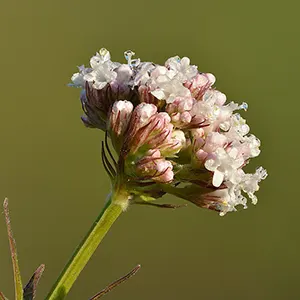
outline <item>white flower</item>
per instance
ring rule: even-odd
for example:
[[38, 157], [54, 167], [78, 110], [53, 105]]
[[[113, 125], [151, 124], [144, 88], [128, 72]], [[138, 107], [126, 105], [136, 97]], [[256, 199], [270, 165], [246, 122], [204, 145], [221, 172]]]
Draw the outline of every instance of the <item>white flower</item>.
[[106, 62], [110, 62], [110, 57], [111, 59], [110, 52], [104, 48], [101, 48], [99, 52], [97, 52], [95, 56], [93, 56], [90, 60], [90, 64], [93, 69], [96, 69], [98, 65], [101, 65], [105, 63]]
[[254, 174], [245, 174], [243, 180], [240, 185], [243, 191], [248, 194], [248, 195], [252, 200], [253, 204], [255, 204], [257, 203], [257, 199], [254, 193], [259, 190], [259, 186], [258, 183], [262, 180], [264, 180], [267, 176], [268, 175], [266, 170], [264, 168], [260, 167], [259, 167]]
[[105, 87], [107, 83], [109, 83], [115, 80], [117, 76], [117, 74], [112, 68], [110, 62], [106, 62], [102, 64], [98, 64], [96, 68], [91, 72], [85, 75], [84, 79], [92, 84], [93, 88], [97, 89], [101, 89]]
[[243, 157], [238, 157], [238, 151], [235, 147], [227, 151], [223, 148], [219, 147], [216, 151], [209, 155], [204, 165], [209, 171], [213, 171], [214, 173], [212, 182], [215, 187], [219, 187], [225, 179], [235, 183], [239, 179], [235, 175], [235, 171], [243, 165], [244, 161]]
[[90, 59], [90, 64], [92, 68], [92, 71], [84, 75], [83, 79], [86, 81], [91, 83], [93, 88], [98, 89], [98, 90], [103, 88], [107, 85], [106, 84], [111, 82], [115, 80], [117, 76], [117, 73], [113, 70], [115, 69], [121, 64], [117, 63], [113, 63], [110, 59], [110, 53], [104, 48], [102, 48], [97, 54]]
[[176, 78], [183, 83], [186, 81], [193, 79], [198, 73], [197, 66], [191, 66], [190, 63], [190, 59], [186, 57], [184, 57], [181, 59], [177, 56], [169, 58], [166, 62], [165, 66], [172, 70], [176, 72]]
[[129, 65], [125, 64], [122, 64], [115, 70], [117, 74], [116, 81], [121, 85], [129, 85], [130, 81], [133, 74], [133, 72]]
[[84, 76], [90, 72], [91, 70], [92, 69], [85, 68], [84, 65], [78, 67], [79, 71], [78, 73], [74, 73], [71, 78], [72, 83], [68, 85], [71, 86], [76, 87], [83, 88], [85, 87], [85, 83]]
[[150, 73], [155, 67], [153, 63], [149, 62], [146, 62], [139, 64], [135, 77], [133, 83], [134, 86], [139, 85], [145, 85], [150, 79]]
[[208, 153], [211, 153], [215, 151], [219, 148], [223, 148], [227, 141], [227, 140], [226, 136], [218, 132], [210, 132], [207, 136], [205, 140], [205, 145], [203, 146], [203, 150]]
[[157, 84], [158, 88], [155, 90], [151, 92], [155, 97], [161, 100], [165, 100], [167, 104], [168, 103], [172, 103], [178, 97], [187, 98], [191, 96], [189, 90], [183, 86], [181, 82], [174, 78], [175, 79], [163, 81], [163, 80], [157, 82]]

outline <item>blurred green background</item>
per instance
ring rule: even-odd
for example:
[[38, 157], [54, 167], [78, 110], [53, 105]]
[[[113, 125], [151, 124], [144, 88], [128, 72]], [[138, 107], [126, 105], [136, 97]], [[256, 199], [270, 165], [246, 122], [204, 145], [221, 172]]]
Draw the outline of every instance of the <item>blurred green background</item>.
[[[66, 87], [77, 65], [88, 64], [89, 57], [102, 47], [109, 49], [115, 61], [123, 60], [123, 50], [132, 49], [141, 59], [163, 63], [168, 57], [176, 55], [187, 56], [204, 72], [211, 72], [217, 76], [216, 87], [228, 95], [228, 99], [249, 104], [249, 111], [244, 114], [252, 130], [262, 141], [262, 154], [251, 162], [250, 170], [262, 165], [268, 169], [269, 177], [262, 183], [257, 206], [250, 205], [248, 210], [220, 217], [214, 212], [199, 209], [191, 204], [188, 208], [173, 211], [146, 207], [131, 207], [116, 223], [76, 283], [67, 299], [86, 300], [109, 283], [127, 272], [138, 263], [142, 263], [142, 270], [128, 282], [107, 295], [105, 299], [208, 299], [299, 299], [300, 202], [296, 187], [299, 179], [299, 98], [297, 90], [299, 86], [299, 60], [300, 46], [299, 5], [297, 1], [198, 1], [110, 1], [90, 0], [14, 1], [1, 2], [0, 21], [1, 51], [0, 59], [1, 105], [0, 132], [1, 136], [0, 175], [0, 199], [9, 196], [14, 233], [16, 237], [23, 280], [27, 280], [41, 262], [47, 266], [38, 291], [38, 299], [44, 297], [75, 247], [88, 229], [102, 207], [109, 188], [109, 181], [103, 169], [100, 158], [100, 142], [103, 137], [101, 131], [85, 129], [80, 120], [79, 90]], [[3, 217], [0, 224], [0, 288], [9, 298], [13, 299], [13, 280], [5, 225]], [[163, 201], [182, 202], [166, 197]]]

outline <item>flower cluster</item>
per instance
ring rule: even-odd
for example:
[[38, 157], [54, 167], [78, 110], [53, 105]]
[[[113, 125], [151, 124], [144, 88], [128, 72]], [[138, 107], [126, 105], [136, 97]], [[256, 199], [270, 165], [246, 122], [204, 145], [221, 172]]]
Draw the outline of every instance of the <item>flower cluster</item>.
[[[258, 183], [267, 177], [267, 171], [260, 166], [254, 174], [245, 173], [243, 169], [250, 159], [259, 155], [260, 140], [249, 132], [249, 126], [237, 111], [248, 109], [247, 103], [238, 104], [233, 102], [226, 103], [226, 96], [213, 87], [216, 79], [211, 73], [200, 73], [187, 57], [180, 58], [176, 56], [168, 59], [163, 66], [148, 62], [142, 62], [138, 59], [133, 59], [134, 53], [130, 51], [125, 51], [126, 65], [111, 61], [110, 54], [104, 47], [90, 59], [90, 68], [79, 67], [79, 72], [72, 75], [72, 86], [81, 87], [81, 102], [85, 115], [82, 119], [86, 126], [104, 130], [109, 138], [118, 156], [116, 163], [106, 141], [102, 157], [106, 168], [113, 181], [126, 185], [127, 190], [133, 195], [147, 201], [158, 198], [167, 193], [183, 198], [199, 206], [219, 211], [222, 216], [227, 212], [236, 210], [236, 205], [243, 205], [246, 209], [247, 195], [254, 205], [257, 201], [255, 193], [259, 188]], [[114, 166], [109, 161], [108, 150]]]

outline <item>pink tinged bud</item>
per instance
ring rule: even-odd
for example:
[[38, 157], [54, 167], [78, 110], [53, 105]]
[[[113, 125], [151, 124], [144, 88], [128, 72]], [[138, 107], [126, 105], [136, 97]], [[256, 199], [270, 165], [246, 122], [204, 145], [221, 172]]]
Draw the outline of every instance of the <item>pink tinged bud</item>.
[[130, 133], [133, 134], [138, 130], [150, 122], [150, 118], [157, 113], [157, 107], [154, 105], [153, 104], [141, 103], [134, 109], [132, 120], [133, 130], [134, 128], [133, 132]]
[[227, 99], [226, 95], [224, 93], [217, 91], [215, 92], [219, 92], [217, 94], [217, 98], [215, 104], [220, 105], [218, 106], [224, 105]]
[[205, 161], [208, 155], [208, 153], [204, 151], [201, 149], [196, 152], [196, 156], [197, 160], [201, 161], [201, 162]]
[[192, 118], [191, 114], [190, 113], [186, 111], [186, 112], [181, 113], [180, 117], [180, 121], [184, 124], [187, 124], [191, 122]]
[[[140, 108], [141, 104], [133, 111], [135, 115], [131, 118], [132, 128], [128, 131], [128, 135], [127, 139], [129, 140], [127, 148], [131, 153], [135, 153], [138, 149], [144, 145], [148, 147], [145, 148], [159, 148], [159, 146], [169, 141], [173, 130], [173, 126], [174, 125], [170, 124], [171, 118], [166, 112], [156, 113], [156, 107], [151, 104], [145, 104]], [[140, 107], [139, 111], [135, 113], [135, 111]]]
[[193, 138], [195, 139], [199, 138], [203, 138], [205, 135], [205, 130], [204, 132], [203, 128], [196, 128], [198, 129], [194, 129], [192, 130]]
[[206, 91], [215, 83], [215, 79], [214, 75], [210, 74], [202, 73], [203, 74], [199, 74], [189, 82], [188, 81], [185, 85], [190, 91], [193, 97], [197, 100], [201, 100]]
[[214, 84], [216, 80], [215, 76], [214, 75], [210, 73], [206, 73], [207, 78], [208, 80], [211, 84], [211, 86], [214, 85]]
[[216, 90], [211, 89], [206, 91], [203, 97], [203, 101], [206, 101], [212, 103], [210, 104], [215, 104], [219, 106], [221, 106], [224, 104], [225, 104], [227, 98], [226, 95], [221, 92], [217, 90]]
[[133, 104], [129, 101], [124, 100], [124, 101], [121, 100], [114, 103], [112, 109], [110, 116], [110, 125], [112, 132], [118, 136], [119, 136], [125, 132], [128, 126], [129, 120], [130, 122], [131, 115], [133, 108]]
[[170, 117], [167, 113], [163, 112], [162, 112], [152, 117], [150, 124], [146, 127], [150, 127], [144, 132], [149, 132], [149, 136], [147, 137], [145, 142], [152, 148], [153, 147], [158, 147], [164, 143], [168, 143], [170, 139], [172, 134], [173, 129], [173, 125], [169, 123], [172, 121]]
[[167, 142], [160, 146], [160, 149], [163, 156], [169, 156], [169, 157], [173, 156], [179, 152], [186, 144], [186, 140], [184, 132], [180, 130], [176, 130], [172, 132], [171, 139]]
[[181, 97], [177, 97], [172, 103], [168, 104], [166, 110], [168, 113], [179, 112], [183, 112], [191, 110], [193, 106], [194, 100], [190, 97], [184, 97], [186, 98]]
[[150, 149], [147, 153], [147, 155], [153, 158], [160, 158], [161, 156], [160, 150], [156, 149]]
[[203, 146], [205, 143], [205, 139], [200, 137], [199, 137], [195, 139], [194, 140], [194, 149], [198, 150], [203, 147]]
[[173, 124], [178, 127], [178, 124], [180, 124], [180, 120], [181, 114], [179, 113], [175, 113], [171, 115], [171, 119]]
[[139, 94], [140, 98], [140, 102], [144, 102], [146, 103], [153, 104], [157, 107], [159, 108], [161, 106], [165, 104], [163, 102], [158, 99], [151, 93], [151, 89], [147, 86], [140, 86], [138, 89]]
[[172, 181], [174, 177], [174, 174], [172, 170], [173, 168], [173, 167], [170, 161], [162, 160], [157, 163], [157, 170], [159, 175], [154, 177], [153, 180], [159, 182], [163, 183], [167, 183]]
[[137, 165], [136, 172], [140, 180], [152, 180], [157, 182], [166, 183], [172, 181], [174, 176], [172, 169], [173, 169], [172, 163], [160, 157], [160, 152], [157, 150], [151, 150], [147, 152], [149, 155], [142, 158], [135, 164]]
[[181, 113], [177, 113], [171, 114], [172, 124], [173, 124], [178, 128], [184, 128], [188, 127], [189, 123], [192, 121], [192, 117], [188, 111]]

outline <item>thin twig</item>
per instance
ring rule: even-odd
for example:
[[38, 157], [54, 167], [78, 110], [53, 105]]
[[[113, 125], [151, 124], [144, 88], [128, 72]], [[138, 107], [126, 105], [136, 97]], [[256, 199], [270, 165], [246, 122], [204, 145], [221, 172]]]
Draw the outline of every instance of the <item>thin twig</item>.
[[16, 300], [23, 300], [23, 288], [22, 283], [18, 261], [16, 246], [16, 243], [13, 237], [13, 233], [11, 228], [11, 224], [9, 214], [8, 204], [8, 200], [9, 199], [5, 198], [3, 206], [4, 207], [4, 211], [7, 229], [10, 249], [13, 267], [14, 278], [15, 286], [15, 294]]
[[122, 283], [126, 281], [137, 273], [141, 267], [141, 265], [137, 265], [136, 267], [127, 274], [119, 279], [115, 281], [109, 285], [105, 288], [90, 299], [91, 300], [97, 300], [101, 297], [108, 293], [113, 289], [115, 288]]
[[139, 201], [141, 202], [134, 202], [134, 204], [145, 205], [161, 208], [168, 208], [175, 209], [180, 208], [187, 207], [187, 204], [161, 204], [149, 202], [143, 201]]

